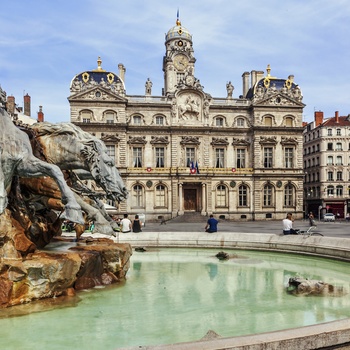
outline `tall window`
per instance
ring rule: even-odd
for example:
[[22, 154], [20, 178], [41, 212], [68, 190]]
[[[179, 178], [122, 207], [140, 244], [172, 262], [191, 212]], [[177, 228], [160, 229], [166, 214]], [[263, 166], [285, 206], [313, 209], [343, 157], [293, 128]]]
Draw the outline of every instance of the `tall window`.
[[157, 187], [156, 185], [155, 202], [156, 207], [165, 207], [166, 205], [166, 189], [164, 185], [158, 185]]
[[111, 112], [109, 111], [105, 113], [105, 117], [107, 125], [108, 124], [113, 124], [115, 119], [115, 115], [114, 112]]
[[328, 129], [327, 132], [328, 136], [332, 136], [332, 129]]
[[343, 175], [342, 171], [337, 171], [336, 175], [337, 177], [337, 181], [342, 181], [343, 180], [342, 173]]
[[236, 167], [237, 168], [244, 168], [246, 167], [245, 154], [245, 149], [237, 149], [236, 154], [237, 152]]
[[267, 126], [272, 126], [272, 117], [265, 117], [264, 120], [264, 125]]
[[333, 143], [328, 143], [327, 146], [327, 150], [333, 150]]
[[329, 172], [328, 171], [327, 176], [328, 181], [333, 181], [333, 172]]
[[293, 148], [285, 148], [285, 167], [288, 168], [293, 168]]
[[164, 163], [165, 151], [164, 147], [158, 147], [156, 148], [155, 149], [156, 167], [158, 168], [162, 168], [164, 167]]
[[238, 205], [241, 206], [247, 206], [248, 204], [248, 190], [246, 185], [242, 185], [240, 186], [239, 187], [239, 201]]
[[342, 149], [342, 143], [336, 143], [336, 150], [341, 151]]
[[143, 189], [141, 185], [136, 185], [133, 187], [132, 196], [132, 202], [133, 200], [132, 206], [135, 207], [143, 207]]
[[336, 165], [343, 165], [342, 158], [342, 156], [337, 156], [336, 161]]
[[289, 184], [285, 186], [284, 197], [284, 206], [289, 206], [289, 207], [294, 205], [294, 190], [292, 185], [290, 184]]
[[215, 149], [216, 155], [215, 167], [218, 168], [224, 168], [224, 149], [220, 148]]
[[217, 188], [216, 202], [216, 206], [219, 207], [225, 207], [226, 205], [226, 187], [223, 185], [219, 185]]
[[244, 118], [238, 118], [237, 121], [237, 127], [245, 127], [245, 122]]
[[266, 206], [272, 206], [273, 204], [273, 189], [272, 185], [268, 184], [264, 186], [263, 195], [263, 205]]
[[222, 127], [224, 124], [224, 119], [221, 117], [217, 117], [215, 120], [215, 125], [218, 127]]
[[327, 159], [327, 165], [333, 165], [333, 156], [328, 156]]
[[328, 186], [327, 189], [327, 195], [329, 196], [333, 196], [334, 194], [334, 186]]
[[82, 110], [80, 116], [83, 123], [90, 123], [92, 119], [92, 112], [88, 110]]
[[162, 116], [156, 116], [155, 121], [156, 121], [156, 125], [164, 125], [164, 117]]
[[272, 147], [265, 147], [264, 150], [264, 168], [272, 168], [273, 166], [273, 151]]
[[293, 125], [293, 119], [291, 117], [287, 117], [285, 120], [285, 125], [288, 127], [292, 127]]
[[337, 129], [336, 132], [337, 136], [341, 136], [341, 129]]
[[343, 186], [338, 185], [336, 188], [336, 195], [339, 196], [343, 196]]
[[189, 167], [191, 166], [191, 162], [195, 162], [195, 148], [186, 148], [186, 166]]
[[114, 161], [115, 157], [115, 146], [113, 145], [106, 145], [107, 151], [107, 153]]
[[137, 125], [141, 125], [141, 116], [134, 116], [133, 119], [133, 124]]
[[142, 148], [140, 147], [134, 147], [133, 150], [133, 167], [137, 168], [142, 167]]

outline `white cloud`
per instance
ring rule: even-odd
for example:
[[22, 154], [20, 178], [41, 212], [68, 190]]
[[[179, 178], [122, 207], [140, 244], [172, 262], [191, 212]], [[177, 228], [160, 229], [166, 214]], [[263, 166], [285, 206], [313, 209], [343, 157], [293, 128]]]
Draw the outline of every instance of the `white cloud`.
[[126, 66], [126, 88], [128, 94], [144, 94], [144, 82], [149, 76], [154, 83], [153, 92], [160, 95], [163, 84], [162, 59], [165, 51], [164, 35], [175, 24], [178, 7], [182, 23], [193, 35], [194, 49], [197, 60], [195, 73], [205, 87], [205, 91], [216, 97], [226, 96], [225, 83], [231, 80], [235, 86], [235, 96], [241, 95], [241, 76], [244, 71], [265, 70], [267, 64], [271, 64], [272, 74], [282, 78], [293, 74], [297, 83], [301, 86], [307, 106], [304, 111], [308, 121], [312, 119], [314, 108], [333, 114], [336, 109], [344, 116], [350, 112], [347, 93], [348, 87], [347, 73], [350, 69], [349, 54], [350, 4], [345, 0], [326, 1], [322, 0], [289, 0], [282, 2], [278, 0], [250, 0], [237, 2], [200, 0], [169, 2], [157, 0], [136, 0], [121, 2], [110, 0], [102, 2], [94, 0], [82, 0], [49, 2], [45, 0], [38, 0], [31, 6], [24, 0], [5, 2], [0, 13], [0, 19], [2, 35], [0, 39], [0, 84], [9, 94], [13, 94], [20, 106], [24, 91], [32, 96], [32, 108], [35, 112], [41, 104], [47, 119], [51, 121], [69, 120], [69, 106], [67, 100], [70, 82], [74, 75], [86, 70], [95, 68], [97, 57], [102, 56], [104, 70], [117, 71], [118, 62]]

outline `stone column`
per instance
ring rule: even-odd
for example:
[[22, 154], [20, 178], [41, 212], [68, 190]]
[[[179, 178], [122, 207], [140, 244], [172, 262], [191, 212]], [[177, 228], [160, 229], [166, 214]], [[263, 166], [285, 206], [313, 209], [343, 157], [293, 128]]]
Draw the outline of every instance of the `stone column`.
[[181, 183], [180, 182], [178, 187], [179, 195], [179, 207], [178, 209], [179, 215], [183, 215], [184, 214], [183, 199], [183, 184]]
[[204, 183], [202, 183], [202, 209], [201, 214], [203, 215], [207, 215], [206, 198], [206, 184]]

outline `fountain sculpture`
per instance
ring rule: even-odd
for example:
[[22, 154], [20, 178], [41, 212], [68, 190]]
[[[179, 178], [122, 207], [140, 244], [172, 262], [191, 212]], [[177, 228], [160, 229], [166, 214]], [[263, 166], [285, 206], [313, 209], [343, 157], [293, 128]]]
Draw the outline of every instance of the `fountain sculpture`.
[[85, 218], [95, 222], [95, 231], [112, 236], [114, 223], [107, 214], [100, 199], [101, 194], [94, 193], [82, 181], [91, 178], [105, 191], [105, 196], [119, 202], [126, 199], [128, 193], [113, 160], [108, 156], [105, 145], [100, 140], [70, 123], [38, 123], [31, 126], [16, 125], [5, 109], [6, 94], [0, 89], [0, 260], [0, 307], [6, 307], [38, 299], [74, 293], [74, 290], [109, 284], [123, 280], [128, 269], [131, 250], [130, 244], [117, 244], [107, 238], [95, 240], [88, 245], [79, 245], [58, 253], [43, 249], [56, 237], [61, 235], [62, 220], [69, 220], [81, 226], [85, 224]]

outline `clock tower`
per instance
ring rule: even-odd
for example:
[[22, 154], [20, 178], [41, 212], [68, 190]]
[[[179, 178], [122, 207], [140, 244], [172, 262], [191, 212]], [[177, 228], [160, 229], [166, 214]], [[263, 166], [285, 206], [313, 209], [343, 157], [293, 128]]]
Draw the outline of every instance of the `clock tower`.
[[192, 43], [192, 36], [186, 28], [181, 25], [179, 18], [177, 18], [175, 26], [170, 29], [166, 35], [165, 39], [166, 53], [163, 59], [164, 83], [164, 93], [167, 95], [174, 93], [177, 85], [185, 80], [189, 76], [194, 76], [194, 69], [195, 61]]

